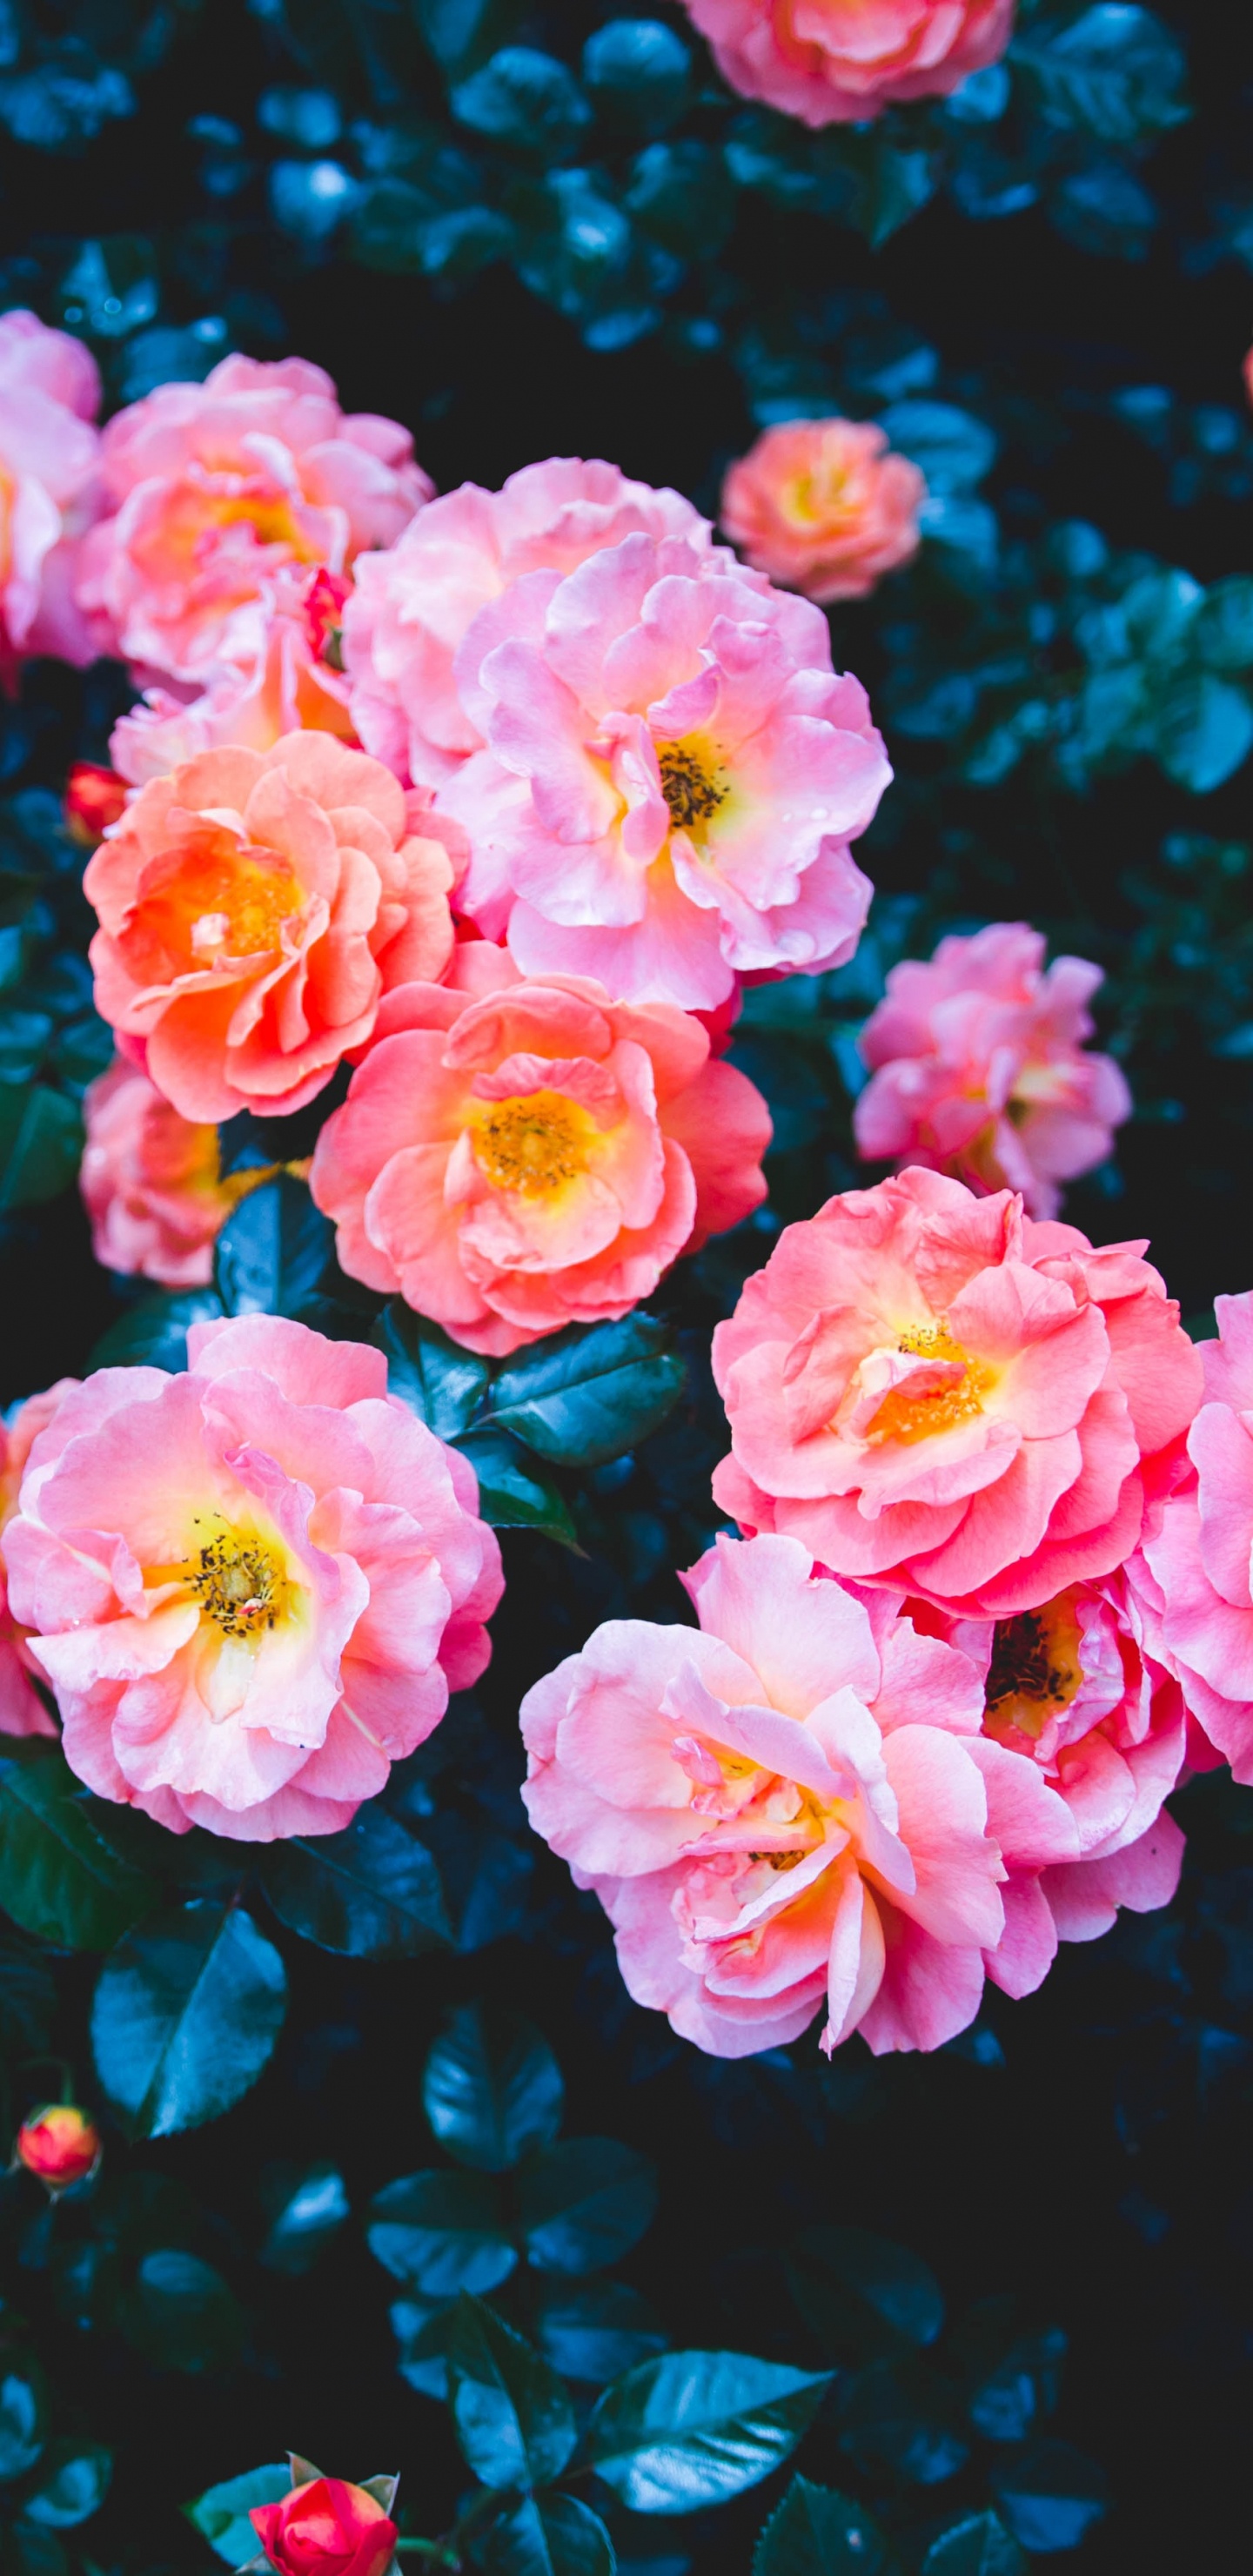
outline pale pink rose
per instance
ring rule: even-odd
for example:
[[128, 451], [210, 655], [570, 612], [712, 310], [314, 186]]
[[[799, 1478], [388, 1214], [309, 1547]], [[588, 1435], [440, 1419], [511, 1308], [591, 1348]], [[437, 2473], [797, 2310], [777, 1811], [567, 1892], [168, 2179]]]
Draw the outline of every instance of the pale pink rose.
[[1100, 967], [1066, 955], [1044, 968], [1045, 941], [1039, 933], [1020, 923], [990, 925], [972, 936], [945, 937], [929, 962], [903, 961], [888, 972], [886, 993], [861, 1032], [860, 1049], [873, 1076], [854, 1107], [854, 1136], [864, 1159], [892, 1159], [950, 1173], [978, 1192], [1018, 1189], [1031, 1216], [1052, 1217], [1060, 1206], [1060, 1184], [1103, 1162], [1113, 1149], [1113, 1130], [1129, 1116], [1133, 1102], [1121, 1069], [1110, 1057], [1083, 1051], [1094, 1029], [1086, 1004], [1103, 979]]
[[1253, 1586], [1249, 1575], [1253, 1539], [1253, 1291], [1214, 1300], [1220, 1338], [1200, 1344], [1205, 1391], [1187, 1440], [1192, 1474], [1166, 1505], [1159, 1529], [1150, 1532], [1129, 1571], [1145, 1606], [1150, 1638], [1180, 1682], [1189, 1711], [1213, 1747], [1230, 1762], [1236, 1780], [1253, 1784]]
[[472, 1349], [500, 1356], [570, 1323], [619, 1318], [652, 1292], [675, 1257], [748, 1214], [767, 1194], [759, 1163], [772, 1134], [766, 1105], [747, 1077], [712, 1057], [707, 1032], [694, 1018], [669, 1006], [621, 1004], [590, 978], [523, 979], [506, 953], [484, 942], [459, 945], [449, 984], [412, 983], [384, 998], [373, 1040], [342, 1104], [321, 1129], [309, 1178], [315, 1203], [336, 1222], [338, 1259], [348, 1275], [405, 1301]]
[[344, 1055], [371, 1036], [382, 994], [405, 981], [440, 975], [451, 953], [450, 864], [444, 847], [408, 808], [404, 792], [383, 765], [319, 732], [294, 732], [263, 752], [237, 746], [208, 751], [145, 786], [89, 862], [83, 886], [102, 923], [91, 945], [96, 1005], [132, 1054], [142, 1040], [147, 1070], [170, 1103], [192, 1123], [217, 1122], [246, 1107], [263, 1115], [296, 1110], [317, 1095]]
[[974, 1663], [939, 1639], [920, 1635], [884, 1596], [870, 1608], [835, 1581], [815, 1576], [809, 1552], [789, 1538], [722, 1539], [685, 1578], [700, 1628], [612, 1620], [527, 1694], [520, 1716], [530, 1764], [523, 1794], [533, 1826], [599, 1897], [614, 1924], [621, 1974], [636, 2001], [665, 2011], [679, 2033], [717, 2056], [744, 2056], [795, 2039], [826, 2002], [825, 2049], [859, 2029], [873, 2052], [941, 2046], [977, 2014], [987, 1963], [1004, 1937], [1003, 1867], [984, 1778], [1004, 1771], [980, 1733], [984, 1693]]
[[874, 1188], [833, 1197], [812, 1220], [786, 1228], [767, 1266], [748, 1280], [733, 1318], [715, 1329], [712, 1363], [731, 1423], [732, 1453], [715, 1472], [714, 1498], [746, 1528], [788, 1531], [838, 1576], [899, 1588], [944, 1608], [993, 1619], [1036, 1608], [1076, 1582], [1112, 1573], [1138, 1544], [1147, 1511], [1175, 1477], [1200, 1393], [1201, 1363], [1140, 1243], [1094, 1249], [1075, 1227], [1024, 1218], [1021, 1200], [1007, 1192], [980, 1199], [948, 1177], [912, 1167]]
[[882, 576], [910, 560], [919, 546], [918, 510], [927, 493], [923, 474], [910, 460], [889, 450], [886, 434], [877, 425], [838, 418], [789, 422], [767, 429], [747, 454], [729, 467], [722, 489], [720, 524], [753, 569], [821, 604], [868, 595]]
[[265, 1173], [249, 1170], [225, 1179], [220, 1174], [217, 1126], [185, 1121], [138, 1066], [119, 1058], [85, 1091], [83, 1107], [86, 1138], [80, 1171], [80, 1190], [91, 1222], [94, 1257], [106, 1268], [180, 1288], [207, 1285], [212, 1277], [214, 1243], [229, 1213]]
[[525, 467], [494, 493], [469, 482], [431, 504], [388, 551], [361, 556], [345, 613], [343, 647], [354, 721], [364, 746], [405, 781], [438, 787], [484, 739], [475, 715], [456, 685], [456, 659], [476, 616], [518, 581], [540, 572], [566, 574], [631, 533], [684, 537], [696, 550], [708, 549], [712, 534], [707, 523], [678, 493], [629, 480], [613, 464], [556, 457]]
[[415, 1749], [441, 1720], [450, 1691], [474, 1681], [489, 1659], [485, 1626], [503, 1588], [497, 1541], [480, 1519], [474, 1471], [387, 1391], [387, 1362], [372, 1347], [328, 1339], [294, 1321], [260, 1315], [195, 1325], [188, 1334], [189, 1370], [173, 1376], [155, 1367], [101, 1369], [69, 1394], [31, 1455], [5, 1543], [12, 1606], [58, 1699], [66, 1761], [96, 1795], [136, 1806], [177, 1833], [195, 1824], [246, 1842], [336, 1831], [385, 1785], [391, 1763]]
[[202, 384], [167, 383], [114, 416], [102, 434], [101, 463], [108, 513], [84, 547], [78, 594], [82, 605], [113, 620], [120, 654], [151, 674], [201, 682], [222, 664], [249, 668], [263, 652], [269, 586], [277, 572], [293, 564], [346, 573], [361, 550], [391, 545], [433, 489], [413, 457], [410, 434], [395, 423], [371, 414], [343, 415], [325, 371], [296, 357], [270, 364], [236, 354], [221, 361]]
[[20, 1483], [34, 1441], [54, 1417], [64, 1399], [80, 1382], [66, 1377], [50, 1389], [15, 1406], [7, 1421], [0, 1420], [0, 1735], [21, 1736], [32, 1735], [55, 1736], [57, 1730], [30, 1678], [34, 1667], [23, 1631], [10, 1609], [7, 1592], [3, 1537], [16, 1509]]
[[892, 773], [859, 682], [832, 673], [827, 623], [819, 609], [684, 539], [632, 535], [563, 578], [553, 571], [519, 581], [475, 620], [456, 659], [460, 698], [487, 741], [436, 794], [436, 805], [463, 825], [471, 853], [457, 902], [487, 938], [504, 938], [524, 974], [589, 973], [622, 998], [711, 1009], [732, 991], [737, 974], [773, 970], [816, 972], [852, 956], [872, 891], [847, 846], [869, 823]]
[[357, 741], [345, 678], [324, 659], [316, 593], [328, 577], [288, 565], [274, 577], [259, 654], [251, 666], [218, 670], [202, 690], [179, 693], [155, 685], [115, 726], [110, 741], [111, 759], [127, 784], [138, 787], [164, 775], [202, 752], [232, 744], [267, 751], [284, 735], [296, 731], [324, 731], [353, 746]]
[[971, 72], [999, 59], [1009, 42], [1014, 12], [1013, 0], [684, 0], [691, 18], [708, 40], [720, 70], [732, 89], [789, 113], [813, 127], [870, 120], [891, 103], [953, 92]]
[[80, 540], [97, 509], [100, 436], [94, 425], [102, 391], [95, 361], [82, 343], [41, 323], [33, 313], [18, 308], [0, 315], [0, 661], [10, 669], [19, 656], [44, 652], [83, 666], [100, 646], [90, 621], [75, 607], [72, 593]]

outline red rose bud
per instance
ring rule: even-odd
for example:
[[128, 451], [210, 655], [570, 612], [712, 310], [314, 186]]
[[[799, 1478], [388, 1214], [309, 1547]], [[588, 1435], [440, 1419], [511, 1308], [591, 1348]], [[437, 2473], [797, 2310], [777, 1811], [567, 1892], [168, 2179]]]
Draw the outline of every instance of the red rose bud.
[[107, 827], [117, 821], [125, 809], [128, 785], [114, 769], [87, 762], [78, 762], [70, 770], [64, 803], [65, 819], [71, 836], [82, 845], [93, 847], [99, 843]]
[[361, 2487], [333, 2478], [321, 2477], [294, 2488], [281, 2502], [253, 2508], [250, 2517], [269, 2562], [284, 2576], [384, 2576], [391, 2563], [399, 2531], [379, 2502]]
[[54, 2196], [92, 2175], [101, 2157], [102, 2143], [98, 2130], [87, 2115], [74, 2105], [54, 2104], [37, 2111], [17, 2132], [15, 2159], [39, 2179]]

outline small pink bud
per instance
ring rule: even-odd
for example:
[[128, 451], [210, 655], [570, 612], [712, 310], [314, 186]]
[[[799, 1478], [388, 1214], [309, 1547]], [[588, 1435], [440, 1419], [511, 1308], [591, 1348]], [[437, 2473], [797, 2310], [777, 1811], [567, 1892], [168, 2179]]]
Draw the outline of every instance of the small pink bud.
[[96, 2170], [103, 2149], [99, 2132], [87, 2114], [75, 2105], [53, 2104], [39, 2109], [19, 2128], [15, 2150], [16, 2160], [34, 2174], [54, 2196], [89, 2177]]
[[66, 824], [73, 838], [85, 846], [96, 847], [107, 827], [119, 820], [125, 809], [127, 796], [127, 782], [112, 768], [88, 762], [78, 762], [70, 770], [64, 802]]
[[253, 2508], [250, 2517], [268, 2560], [281, 2576], [384, 2576], [392, 2561], [398, 2530], [377, 2499], [363, 2488], [338, 2479], [320, 2477], [295, 2488], [280, 2502]]

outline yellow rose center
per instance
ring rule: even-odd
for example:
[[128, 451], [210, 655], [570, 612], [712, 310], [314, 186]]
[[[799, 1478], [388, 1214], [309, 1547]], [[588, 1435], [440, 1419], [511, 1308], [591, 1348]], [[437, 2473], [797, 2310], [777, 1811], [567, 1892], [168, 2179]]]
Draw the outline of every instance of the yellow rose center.
[[898, 1336], [898, 1351], [962, 1365], [963, 1377], [913, 1394], [907, 1384], [888, 1393], [878, 1408], [866, 1434], [867, 1441], [877, 1445], [892, 1439], [909, 1445], [954, 1428], [983, 1412], [983, 1399], [995, 1383], [995, 1372], [984, 1363], [970, 1357], [951, 1336], [945, 1318], [932, 1324], [909, 1327]]
[[663, 743], [656, 748], [662, 788], [674, 827], [690, 832], [709, 822], [725, 802], [730, 791], [723, 769], [709, 747], [689, 741]]
[[[286, 1568], [277, 1550], [252, 1531], [239, 1529], [223, 1520], [210, 1528], [184, 1565], [175, 1570], [198, 1601], [202, 1613], [219, 1628], [225, 1638], [255, 1642], [276, 1625], [289, 1606], [290, 1588]], [[197, 1517], [197, 1529], [209, 1527]]]
[[194, 962], [208, 965], [223, 957], [238, 958], [268, 953], [280, 947], [282, 924], [301, 912], [302, 892], [291, 866], [280, 856], [250, 854], [234, 860], [209, 857], [181, 872], [174, 894], [186, 926]]
[[1037, 1740], [1050, 1717], [1071, 1704], [1083, 1681], [1081, 1644], [1073, 1593], [1067, 1591], [1040, 1608], [997, 1622], [985, 1694], [984, 1732], [997, 1736], [1016, 1730]]
[[299, 528], [289, 499], [282, 495], [268, 500], [243, 494], [217, 499], [212, 503], [212, 517], [220, 527], [242, 524], [250, 525], [260, 545], [281, 545], [295, 561], [312, 563], [318, 561], [318, 549]]
[[530, 1094], [481, 1105], [475, 1118], [474, 1151], [479, 1168], [492, 1186], [530, 1198], [548, 1197], [579, 1177], [586, 1167], [592, 1124], [585, 1111], [562, 1094], [546, 1089]]

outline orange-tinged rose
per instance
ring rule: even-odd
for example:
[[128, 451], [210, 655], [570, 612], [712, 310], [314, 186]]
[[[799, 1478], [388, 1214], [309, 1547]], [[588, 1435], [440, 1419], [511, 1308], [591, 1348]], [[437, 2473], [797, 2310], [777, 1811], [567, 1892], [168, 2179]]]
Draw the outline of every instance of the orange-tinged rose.
[[86, 2113], [75, 2105], [53, 2104], [38, 2110], [20, 2127], [16, 2142], [16, 2159], [55, 2195], [86, 2179], [96, 2168], [103, 2148], [98, 2130]]
[[721, 506], [722, 527], [754, 569], [822, 604], [868, 594], [884, 574], [911, 559], [919, 544], [918, 511], [927, 494], [924, 478], [913, 462], [889, 449], [885, 433], [877, 425], [836, 418], [780, 424], [765, 431], [746, 456], [731, 465], [724, 482]]
[[365, 2489], [336, 2478], [318, 2478], [297, 2487], [279, 2502], [251, 2509], [250, 2517], [269, 2562], [284, 2576], [384, 2576], [392, 2561], [398, 2530], [379, 2502]]

